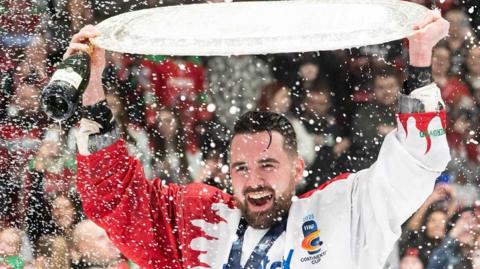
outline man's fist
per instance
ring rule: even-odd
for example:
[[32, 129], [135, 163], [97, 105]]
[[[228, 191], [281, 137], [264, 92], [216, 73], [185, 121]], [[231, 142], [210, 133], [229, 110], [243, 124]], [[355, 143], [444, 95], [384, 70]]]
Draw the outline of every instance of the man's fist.
[[418, 67], [426, 67], [431, 65], [432, 49], [436, 44], [448, 34], [449, 28], [449, 22], [443, 18], [441, 16], [439, 11], [435, 10], [430, 12], [424, 19], [413, 26], [414, 34], [407, 39], [409, 39], [409, 43], [410, 65]]
[[93, 46], [89, 44], [89, 40], [99, 35], [98, 31], [91, 24], [84, 27], [76, 34], [72, 38], [68, 48], [64, 55], [64, 59], [68, 57], [75, 52], [82, 51], [90, 54], [91, 63], [90, 64], [90, 81], [82, 97], [82, 104], [85, 106], [94, 104], [105, 99], [102, 84], [102, 74], [106, 64], [105, 55], [105, 50], [98, 47]]

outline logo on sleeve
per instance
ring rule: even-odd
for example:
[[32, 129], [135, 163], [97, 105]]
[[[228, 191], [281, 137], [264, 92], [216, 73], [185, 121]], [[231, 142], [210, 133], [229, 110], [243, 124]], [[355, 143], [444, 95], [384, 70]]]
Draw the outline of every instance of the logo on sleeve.
[[421, 131], [420, 133], [420, 137], [431, 136], [433, 137], [445, 135], [445, 130], [442, 128], [438, 129], [436, 129], [428, 132], [424, 131]]
[[304, 237], [301, 245], [302, 249], [306, 250], [309, 255], [300, 259], [301, 262], [311, 262], [312, 264], [316, 264], [320, 262], [322, 258], [326, 253], [326, 251], [322, 251], [322, 247], [323, 243], [320, 238], [320, 231], [318, 228], [317, 224], [314, 219], [314, 215], [312, 214], [305, 216], [303, 220], [302, 230]]

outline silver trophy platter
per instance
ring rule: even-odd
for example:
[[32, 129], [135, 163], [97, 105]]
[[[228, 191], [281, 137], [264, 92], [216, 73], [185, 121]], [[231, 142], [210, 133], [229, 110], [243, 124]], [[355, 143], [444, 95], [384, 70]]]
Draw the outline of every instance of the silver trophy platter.
[[199, 4], [154, 8], [125, 13], [109, 18], [96, 26], [101, 35], [93, 40], [94, 44], [108, 50], [127, 53], [154, 55], [174, 55], [219, 56], [297, 52], [343, 49], [382, 43], [407, 37], [413, 33], [412, 27], [414, 23], [422, 20], [428, 12], [428, 8], [409, 2], [393, 0], [291, 0], [289, 1], [265, 1]]

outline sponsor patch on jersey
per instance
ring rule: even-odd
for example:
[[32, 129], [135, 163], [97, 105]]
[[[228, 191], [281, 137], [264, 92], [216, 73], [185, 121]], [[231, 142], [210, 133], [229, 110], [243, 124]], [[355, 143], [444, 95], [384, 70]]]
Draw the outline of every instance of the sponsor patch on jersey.
[[313, 214], [311, 214], [304, 217], [302, 226], [302, 230], [304, 237], [301, 244], [302, 249], [306, 250], [309, 255], [301, 258], [300, 260], [303, 264], [303, 262], [309, 262], [313, 264], [316, 264], [320, 262], [322, 258], [326, 253], [326, 251], [322, 250], [323, 241], [321, 241], [320, 236], [320, 230], [319, 230]]
[[441, 128], [442, 129], [438, 129], [427, 132], [429, 133], [425, 132], [420, 132], [420, 137], [425, 137], [426, 135], [434, 137], [439, 136], [445, 135], [445, 130]]

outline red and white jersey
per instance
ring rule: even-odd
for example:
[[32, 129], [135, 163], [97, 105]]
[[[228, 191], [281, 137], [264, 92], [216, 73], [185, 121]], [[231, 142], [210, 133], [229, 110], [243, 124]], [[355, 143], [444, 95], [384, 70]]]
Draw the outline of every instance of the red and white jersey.
[[[377, 161], [369, 168], [356, 173], [343, 175], [295, 200], [290, 208], [286, 230], [273, 244], [262, 263], [261, 268], [323, 268], [327, 269], [350, 268], [381, 268], [401, 232], [401, 225], [424, 201], [433, 190], [435, 179], [445, 168], [450, 158], [445, 132], [445, 112], [436, 112], [398, 115], [398, 128], [386, 136]], [[125, 255], [143, 268], [223, 268], [228, 259], [232, 244], [236, 239], [236, 233], [241, 216], [240, 210], [236, 209], [234, 199], [223, 191], [204, 184], [197, 183], [184, 186], [174, 185], [162, 185], [158, 179], [152, 182], [145, 179], [140, 162], [128, 156], [124, 141], [120, 141], [89, 156], [78, 156], [78, 187], [87, 215], [107, 231], [112, 240]], [[242, 266], [265, 231], [248, 228], [244, 237], [241, 262]]]

